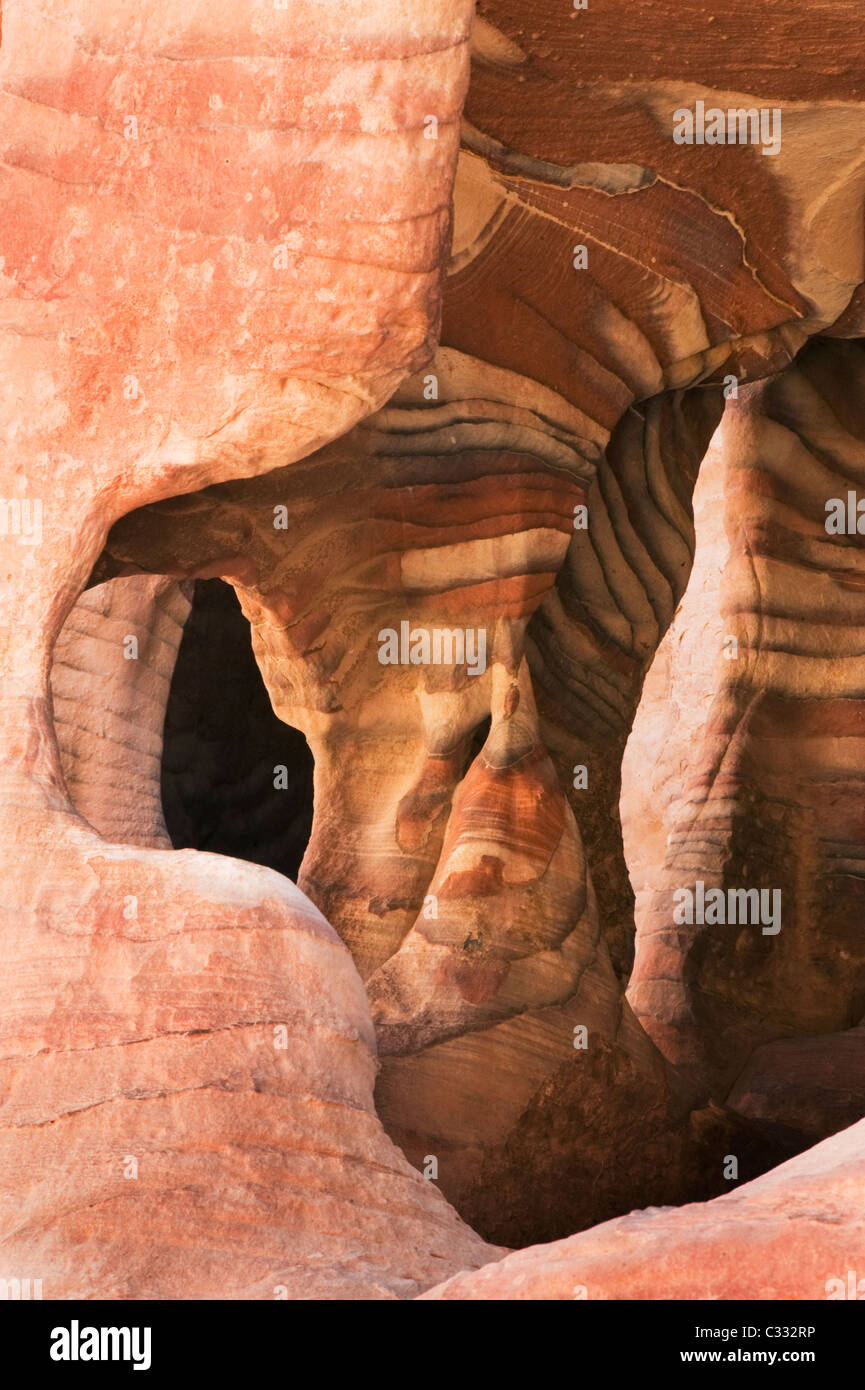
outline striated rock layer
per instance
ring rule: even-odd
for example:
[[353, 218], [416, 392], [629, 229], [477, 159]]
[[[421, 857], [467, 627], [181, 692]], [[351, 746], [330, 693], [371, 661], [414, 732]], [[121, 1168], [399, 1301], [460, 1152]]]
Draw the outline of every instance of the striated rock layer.
[[[736, 1106], [746, 1113], [790, 1125], [802, 1107], [804, 1135], [817, 1138], [861, 1114], [865, 1062], [860, 1025], [865, 1013], [865, 954], [861, 926], [862, 892], [862, 551], [860, 535], [827, 531], [832, 499], [841, 499], [845, 513], [863, 478], [865, 355], [861, 342], [819, 341], [809, 345], [789, 370], [730, 403], [712, 460], [722, 494], [717, 515], [709, 518], [694, 594], [682, 610], [673, 683], [648, 690], [634, 756], [645, 766], [650, 746], [658, 752], [653, 791], [667, 846], [641, 870], [636, 963], [628, 993], [636, 1012], [667, 1057], [720, 1100], [736, 1080]], [[723, 890], [759, 890], [778, 918], [762, 925], [677, 924], [674, 894], [699, 882]], [[668, 696], [691, 709], [682, 721], [658, 722], [658, 710]], [[643, 832], [635, 797], [628, 834], [638, 844]], [[711, 703], [697, 714], [692, 696], [698, 688], [711, 691]], [[824, 1085], [826, 1112], [823, 1126], [816, 1118]], [[808, 1104], [795, 1098], [800, 1084], [811, 1095]], [[688, 666], [703, 673], [699, 683], [688, 676]]]
[[[723, 1192], [725, 1155], [738, 1155], [743, 1179], [857, 1113], [863, 962], [857, 923], [857, 571], [847, 542], [823, 542], [820, 489], [857, 475], [860, 346], [807, 342], [816, 335], [862, 336], [864, 113], [858, 74], [865, 51], [842, 0], [788, 5], [781, 27], [737, 0], [711, 31], [700, 2], [577, 10], [542, 0], [480, 0], [474, 30], [470, 1], [197, 5], [191, 15], [145, 0], [133, 23], [108, 5], [66, 0], [50, 14], [6, 0], [0, 58], [3, 309], [0, 313], [0, 487], [40, 533], [5, 535], [0, 581], [0, 852], [12, 985], [2, 1018], [0, 1126], [13, 1174], [32, 1150], [33, 1190], [4, 1194], [7, 1254], [66, 1293], [398, 1295], [489, 1254], [385, 1139], [371, 1108], [372, 1040], [359, 980], [364, 978], [383, 1062], [375, 1096], [388, 1131], [484, 1234], [509, 1242], [555, 1236], [630, 1208]], [[166, 649], [108, 686], [109, 719], [96, 728], [80, 667], [104, 676], [125, 659], [126, 613], [116, 587], [76, 602], [85, 586], [135, 576], [144, 594], [139, 634], [155, 630], [161, 581], [221, 577], [236, 587], [274, 711], [306, 737], [315, 760], [315, 816], [297, 890], [263, 870], [164, 849], [153, 788]], [[626, 787], [640, 904], [634, 975], [632, 900], [619, 821], [620, 763], [645, 676], [686, 587], [693, 553], [692, 489], [725, 399], [732, 404], [724, 504], [747, 521], [721, 592], [721, 632], [734, 625], [738, 672], [710, 670], [711, 710], [666, 730], [644, 829]], [[686, 870], [727, 886], [781, 876], [788, 915], [780, 935], [671, 931], [670, 902]], [[682, 144], [672, 138], [676, 110], [700, 102], [783, 116], [778, 146]], [[121, 744], [148, 749], [136, 781], [123, 779]], [[212, 1251], [190, 1275], [188, 1249]], [[285, 1025], [287, 1050], [264, 1039]]]
[[6, 1176], [0, 1196], [0, 1268], [5, 1278], [41, 1278], [44, 1298], [334, 1298], [372, 1299], [410, 1296], [450, 1273], [495, 1257], [385, 1136], [373, 1110], [374, 1034], [363, 987], [347, 952], [318, 912], [293, 885], [272, 871], [193, 851], [166, 855], [109, 844], [81, 827], [57, 850], [45, 840], [18, 843], [29, 858], [50, 853], [53, 875], [39, 887], [32, 920], [4, 903], [2, 921], [7, 988], [0, 1014], [0, 1169]]
[[[347, 952], [303, 894], [273, 873], [229, 860], [141, 847], [162, 838], [152, 798], [160, 653], [114, 683], [128, 628], [120, 591], [86, 598], [61, 639], [54, 691], [75, 805], [65, 784], [49, 678], [53, 648], [116, 519], [136, 506], [302, 458], [382, 404], [402, 378], [429, 358], [437, 334], [472, 4], [351, 0], [332, 9], [297, 0], [288, 8], [207, 0], [182, 13], [162, 0], [145, 0], [134, 12], [69, 0], [45, 12], [21, 0], [4, 0], [0, 54], [0, 488], [5, 506], [0, 577], [0, 906], [8, 987], [0, 1013], [3, 1277], [42, 1277], [47, 1297], [403, 1296], [486, 1251], [385, 1137], [372, 1109], [373, 1036], [361, 985]], [[134, 782], [112, 801], [112, 759], [122, 744], [146, 749]], [[68, 680], [76, 660], [100, 680], [101, 725], [88, 704], [88, 679]], [[80, 754], [91, 737], [102, 767], [94, 779]], [[152, 629], [146, 601], [135, 617], [140, 640]], [[425, 138], [426, 115], [438, 121], [438, 139]], [[274, 1047], [274, 1028], [286, 1027], [287, 1048]]]
[[[388, 1130], [418, 1166], [435, 1155], [442, 1188], [472, 1222], [504, 1242], [581, 1225], [641, 1201], [715, 1194], [734, 1132], [746, 1172], [759, 1171], [759, 1129], [717, 1109], [692, 1119], [695, 1097], [664, 1062], [630, 1014], [602, 929], [574, 814], [539, 734], [526, 642], [527, 620], [551, 592], [581, 498], [594, 508], [596, 547], [618, 545], [616, 528], [600, 525], [606, 504], [616, 519], [618, 488], [638, 499], [643, 478], [684, 511], [703, 442], [718, 415], [716, 399], [661, 398], [628, 422], [630, 450], [609, 449], [607, 496], [583, 488], [561, 425], [555, 437], [487, 409], [514, 438], [514, 452], [485, 449], [486, 421], [461, 421], [447, 400], [426, 408], [414, 380], [388, 409], [310, 461], [134, 512], [114, 527], [94, 578], [142, 566], [191, 577], [219, 571], [233, 583], [252, 625], [253, 645], [276, 712], [305, 733], [315, 759], [315, 814], [299, 881], [346, 940], [367, 982], [383, 1062], [376, 1100]], [[636, 632], [633, 657], [615, 663], [610, 642], [598, 650], [594, 669], [620, 674], [621, 744], [670, 593], [685, 571], [686, 538], [652, 569], [631, 528], [623, 542], [637, 572], [658, 596], [659, 617]], [[615, 621], [589, 549], [568, 563], [548, 631], [573, 632], [574, 651], [556, 669], [564, 677], [595, 656], [580, 617], [593, 602], [601, 620]], [[475, 665], [382, 664], [383, 633], [484, 631], [486, 660]], [[559, 768], [600, 746], [609, 727], [588, 700], [582, 743], [556, 744]], [[434, 361], [442, 391], [465, 389], [475, 365], [443, 350]], [[646, 536], [671, 530], [663, 507], [634, 503]], [[792, 1151], [774, 1136], [764, 1140], [763, 1164]], [[577, 476], [566, 490], [560, 472], [567, 462]], [[621, 1156], [614, 1169], [604, 1159], [611, 1147]]]
[[140, 576], [85, 591], [72, 608], [54, 647], [51, 671], [51, 689], [54, 720], [65, 783], [77, 812], [107, 839], [152, 848], [171, 847], [161, 809], [161, 767], [164, 723], [171, 680], [190, 603], [188, 593], [172, 580]]
[[[454, 229], [438, 353], [374, 417], [303, 462], [126, 517], [115, 526], [93, 580], [136, 571], [225, 578], [237, 589], [275, 712], [304, 733], [315, 758], [315, 819], [298, 881], [348, 943], [368, 987], [383, 1063], [376, 1099], [388, 1129], [415, 1162], [437, 1155], [443, 1190], [483, 1232], [507, 1242], [554, 1235], [637, 1204], [719, 1192], [732, 1134], [757, 1170], [794, 1149], [792, 1134], [757, 1112], [733, 1114], [693, 1070], [676, 1071], [655, 1025], [638, 1026], [625, 995], [634, 955], [633, 903], [618, 818], [621, 760], [648, 668], [686, 587], [693, 553], [692, 491], [727, 392], [786, 368], [806, 341], [847, 313], [863, 272], [862, 166], [857, 153], [865, 118], [852, 70], [827, 78], [828, 32], [846, 28], [840, 6], [830, 6], [799, 54], [808, 103], [794, 102], [784, 51], [749, 26], [719, 67], [693, 46], [705, 28], [696, 2], [664, 15], [673, 42], [645, 53], [645, 22], [617, 24], [561, 7], [485, 0], [478, 8], [454, 197]], [[671, 138], [674, 111], [697, 100], [745, 106], [782, 102], [782, 148], [681, 146]], [[484, 643], [483, 662], [381, 661], [383, 642], [458, 631]]]

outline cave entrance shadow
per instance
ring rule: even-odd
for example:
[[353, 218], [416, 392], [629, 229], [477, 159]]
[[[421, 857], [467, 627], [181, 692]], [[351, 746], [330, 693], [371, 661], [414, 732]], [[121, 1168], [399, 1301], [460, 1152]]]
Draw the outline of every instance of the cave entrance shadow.
[[303, 734], [282, 722], [274, 713], [252, 651], [249, 626], [232, 587], [220, 579], [196, 580], [193, 599], [172, 678], [165, 719], [161, 779], [164, 819], [173, 847], [214, 852], [273, 868], [295, 881], [310, 836], [313, 810], [313, 757]]

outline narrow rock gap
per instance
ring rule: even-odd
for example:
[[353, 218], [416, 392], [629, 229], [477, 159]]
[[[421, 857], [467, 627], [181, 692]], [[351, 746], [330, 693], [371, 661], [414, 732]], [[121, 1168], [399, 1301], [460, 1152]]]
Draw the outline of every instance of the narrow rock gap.
[[303, 734], [282, 722], [273, 711], [251, 649], [249, 627], [231, 586], [219, 579], [195, 580], [195, 592], [173, 675], [165, 718], [161, 784], [165, 822], [174, 849], [189, 848], [237, 857], [272, 868], [295, 880], [310, 836], [313, 804], [313, 758]]
[[466, 765], [466, 772], [473, 762], [483, 749], [487, 741], [491, 728], [491, 716], [487, 715], [477, 726], [472, 735]]

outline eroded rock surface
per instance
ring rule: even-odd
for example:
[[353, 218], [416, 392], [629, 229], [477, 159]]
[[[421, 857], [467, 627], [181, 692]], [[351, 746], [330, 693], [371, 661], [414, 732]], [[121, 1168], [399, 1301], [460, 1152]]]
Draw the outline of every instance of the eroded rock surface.
[[[16, 1192], [8, 1196], [10, 1251], [23, 1260], [31, 1244], [62, 1291], [115, 1288], [184, 1291], [179, 1240], [220, 1250], [194, 1287], [264, 1297], [273, 1286], [367, 1296], [409, 1293], [436, 1275], [430, 1232], [439, 1221], [455, 1266], [487, 1253], [386, 1141], [370, 1109], [371, 1051], [320, 1011], [341, 978], [357, 1008], [364, 978], [382, 1060], [375, 1097], [385, 1126], [416, 1166], [434, 1159], [440, 1188], [485, 1235], [512, 1243], [563, 1234], [634, 1207], [715, 1195], [731, 1148], [746, 1178], [856, 1115], [863, 962], [857, 924], [857, 573], [851, 545], [824, 542], [821, 487], [855, 476], [861, 460], [859, 344], [808, 339], [862, 336], [864, 117], [858, 74], [865, 51], [842, 0], [787, 6], [783, 27], [740, 0], [709, 24], [700, 2], [578, 11], [543, 1], [479, 0], [467, 101], [471, 3], [202, 4], [190, 15], [145, 2], [137, 19], [72, 0], [50, 14], [6, 0], [0, 61], [3, 154], [2, 487], [41, 529], [4, 546], [0, 774], [13, 988], [7, 1010], [11, 1156], [34, 1125], [37, 1183], [21, 1227]], [[94, 642], [97, 604], [111, 634], [98, 671], [120, 662], [120, 582], [165, 594], [174, 581], [220, 577], [236, 588], [274, 711], [306, 737], [315, 760], [315, 812], [297, 891], [261, 869], [165, 850], [153, 795], [158, 709], [146, 663], [114, 688], [98, 742], [107, 768], [131, 701], [151, 764], [112, 806], [109, 775], [85, 776], [81, 750], [92, 743], [87, 684], [68, 675]], [[710, 460], [726, 513], [740, 528], [724, 579], [698, 581], [664, 657], [680, 724], [650, 708], [664, 668], [652, 669], [641, 729], [660, 767], [624, 795], [638, 923], [619, 824], [620, 764], [645, 679], [687, 585], [695, 543], [691, 495], [726, 398], [729, 414]], [[670, 901], [685, 871], [784, 889], [791, 930], [729, 939], [670, 928]], [[778, 114], [778, 147], [677, 143], [675, 112], [700, 104]], [[135, 1150], [150, 1101], [165, 1145], [144, 1186], [113, 1191], [115, 1145]], [[312, 1031], [294, 1069], [260, 1052], [273, 998]], [[737, 636], [739, 668], [675, 650], [687, 612], [704, 638]], [[146, 1194], [165, 1261], [127, 1247], [134, 1192]], [[68, 1206], [58, 1211], [52, 1120], [67, 1128]], [[290, 974], [311, 922], [320, 957], [306, 987]], [[370, 1199], [356, 1247], [345, 1248], [352, 1181]], [[307, 1065], [322, 1120], [302, 1161]], [[205, 1192], [190, 1177], [201, 1138], [229, 1132], [210, 1148]], [[400, 1240], [417, 1255], [406, 1277], [393, 1272]], [[94, 1262], [84, 1272], [63, 1254], [82, 1240]], [[390, 1236], [380, 1222], [392, 1201], [406, 1222]], [[55, 735], [55, 711], [64, 731], [68, 789]]]
[[34, 882], [32, 918], [7, 903], [2, 912], [6, 990], [0, 1015], [2, 1122], [0, 1133], [0, 1264], [6, 1277], [41, 1279], [44, 1298], [389, 1298], [409, 1296], [446, 1274], [495, 1256], [387, 1138], [373, 1110], [374, 1034], [363, 987], [348, 953], [313, 905], [287, 880], [267, 869], [193, 851], [162, 853], [109, 844], [82, 827], [68, 832], [60, 849], [52, 826], [17, 846], [31, 863], [50, 856], [52, 879]]
[[74, 605], [55, 644], [51, 669], [52, 704], [64, 778], [74, 806], [81, 816], [106, 839], [152, 848], [170, 848], [162, 810], [161, 785], [163, 730], [171, 681], [190, 602], [190, 588], [164, 578], [137, 576], [85, 591]]
[[[776, 1039], [773, 1068], [786, 1056], [790, 1086], [819, 1087], [818, 1055], [824, 1056], [828, 1091], [835, 1090], [833, 1055], [855, 1056], [865, 1075], [860, 1030], [842, 1048], [818, 1037], [856, 1028], [865, 1013], [865, 963], [861, 926], [862, 551], [859, 535], [827, 531], [831, 500], [855, 498], [863, 467], [865, 356], [860, 342], [818, 341], [805, 348], [792, 368], [730, 402], [711, 462], [721, 490], [706, 496], [706, 537], [696, 584], [672, 636], [676, 651], [672, 682], [648, 691], [633, 757], [647, 767], [650, 744], [655, 752], [654, 799], [667, 842], [641, 877], [636, 960], [628, 994], [637, 1012], [665, 1055], [721, 1099], [746, 1065], [760, 1071], [760, 1048]], [[759, 891], [772, 914], [753, 926], [678, 921], [675, 894], [701, 882], [709, 889]], [[766, 1094], [745, 1109], [787, 1123], [792, 1113], [780, 1100], [776, 1116]], [[689, 713], [656, 723], [668, 694]], [[635, 842], [642, 837], [636, 797], [629, 830]], [[827, 1096], [827, 1134], [838, 1119], [837, 1102]], [[712, 693], [699, 712], [692, 696], [697, 687]]]
[[[48, 11], [5, 0], [0, 60], [3, 309], [0, 315], [0, 489], [7, 500], [0, 574], [0, 864], [6, 992], [1, 1027], [2, 1254], [9, 1277], [42, 1277], [48, 1297], [230, 1297], [403, 1295], [436, 1277], [441, 1261], [462, 1264], [483, 1247], [386, 1139], [372, 1109], [373, 1039], [362, 988], [348, 954], [304, 895], [271, 872], [213, 857], [134, 847], [160, 838], [145, 766], [139, 770], [140, 805], [111, 805], [105, 755], [100, 789], [78, 774], [89, 677], [70, 688], [67, 666], [92, 645], [100, 595], [84, 600], [62, 642], [55, 690], [72, 784], [97, 827], [88, 826], [65, 786], [49, 684], [52, 649], [116, 519], [141, 503], [194, 490], [218, 479], [260, 473], [316, 449], [385, 401], [403, 376], [427, 360], [436, 338], [472, 7], [466, 3], [259, 6], [206, 2], [183, 14], [158, 0], [130, 12], [72, 0]], [[108, 675], [125, 656], [112, 591], [104, 615], [102, 755], [118, 745], [127, 704], [140, 705], [136, 734], [155, 751], [147, 663], [116, 692]], [[288, 1051], [274, 1050], [273, 1028], [287, 1026]], [[425, 139], [423, 117], [439, 120], [438, 140]]]
[[[637, 1028], [625, 995], [634, 956], [633, 900], [619, 826], [620, 764], [646, 675], [688, 582], [694, 547], [691, 494], [731, 386], [784, 370], [807, 339], [846, 313], [862, 273], [861, 173], [848, 138], [863, 120], [853, 86], [831, 86], [845, 107], [826, 185], [827, 129], [836, 129], [816, 49], [806, 47], [812, 108], [784, 108], [788, 145], [769, 159], [758, 149], [681, 148], [671, 138], [673, 111], [687, 101], [722, 98], [700, 82], [694, 55], [678, 88], [656, 54], [624, 99], [614, 83], [584, 84], [572, 59], [589, 33], [585, 16], [540, 9], [531, 26], [506, 3], [481, 5], [455, 192], [455, 226], [439, 353], [373, 418], [304, 463], [127, 517], [115, 527], [95, 578], [142, 569], [188, 576], [217, 574], [234, 584], [252, 626], [254, 648], [276, 712], [305, 734], [315, 758], [315, 816], [299, 881], [349, 945], [370, 993], [383, 1063], [376, 1096], [385, 1124], [415, 1162], [436, 1153], [444, 1192], [484, 1231], [509, 1243], [574, 1228], [631, 1205], [721, 1191], [722, 1157], [733, 1142], [772, 1163], [795, 1142], [784, 1126], [723, 1110], [726, 1093], [671, 1065], [657, 1019]], [[485, 661], [455, 665], [380, 661], [383, 640], [405, 626], [432, 640], [436, 630], [483, 635]], [[725, 92], [754, 93], [756, 49], [749, 38]], [[691, 14], [666, 17], [688, 51]], [[655, 807], [652, 855], [662, 855], [666, 829]], [[603, 1162], [610, 1146], [626, 1157], [616, 1168]], [[627, 55], [636, 38], [626, 26], [618, 46]], [[676, 980], [658, 1007], [675, 1009]], [[809, 213], [818, 188], [826, 194], [818, 217]]]

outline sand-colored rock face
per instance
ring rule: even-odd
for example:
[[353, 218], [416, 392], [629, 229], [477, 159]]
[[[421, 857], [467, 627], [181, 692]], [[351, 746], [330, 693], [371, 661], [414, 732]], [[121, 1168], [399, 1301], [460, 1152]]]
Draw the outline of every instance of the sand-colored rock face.
[[3, 909], [4, 968], [8, 985], [1, 1016], [3, 1112], [0, 1262], [6, 1277], [42, 1279], [45, 1298], [388, 1298], [409, 1296], [449, 1273], [495, 1257], [386, 1137], [373, 1109], [374, 1036], [362, 985], [347, 952], [317, 911], [295, 887], [270, 870], [192, 851], [168, 855], [109, 844], [81, 828], [58, 851], [47, 838], [18, 847], [30, 856], [50, 856], [52, 875], [33, 898], [33, 917]]
[[52, 704], [64, 778], [73, 804], [82, 817], [107, 840], [152, 848], [171, 848], [163, 818], [160, 782], [164, 723], [170, 685], [183, 628], [190, 609], [189, 587], [161, 577], [135, 576], [84, 592], [71, 611], [54, 648], [51, 676]]
[[[41, 509], [41, 543], [11, 547], [0, 577], [2, 604], [35, 633], [30, 645], [4, 639], [2, 668], [13, 681], [44, 680], [43, 652], [84, 583], [112, 520], [143, 500], [190, 490], [220, 478], [259, 472], [317, 448], [385, 400], [404, 374], [429, 357], [437, 327], [460, 108], [465, 89], [470, 5], [345, 5], [319, 33], [317, 5], [294, 4], [289, 11], [248, 2], [227, 8], [216, 0], [183, 14], [165, 3], [143, 3], [134, 22], [106, 6], [72, 3], [47, 12], [6, 0], [0, 53], [3, 296], [0, 320], [0, 426], [4, 493]], [[422, 119], [429, 109], [439, 122], [437, 141], [425, 139]]]
[[[659, 55], [638, 56], [636, 33], [626, 24], [617, 38], [621, 69], [612, 71], [584, 14], [543, 10], [528, 17], [504, 1], [480, 6], [455, 192], [454, 231], [439, 353], [376, 416], [304, 462], [128, 516], [114, 527], [96, 579], [141, 569], [186, 576], [220, 574], [236, 586], [275, 711], [305, 734], [315, 757], [315, 816], [299, 881], [346, 941], [367, 984], [383, 1063], [376, 1096], [385, 1125], [415, 1162], [435, 1153], [444, 1192], [486, 1233], [510, 1243], [572, 1229], [629, 1206], [718, 1192], [731, 1132], [771, 1162], [791, 1140], [750, 1109], [719, 1110], [727, 1094], [671, 1067], [658, 1022], [637, 1026], [625, 996], [634, 953], [633, 901], [619, 827], [620, 765], [647, 671], [688, 583], [694, 547], [691, 493], [730, 388], [784, 369], [805, 340], [847, 310], [862, 273], [861, 175], [851, 142], [863, 119], [853, 85], [825, 83], [816, 51], [807, 50], [809, 109], [784, 103], [781, 151], [678, 146], [671, 137], [674, 110], [697, 101], [763, 105], [758, 47], [748, 38], [724, 79], [690, 52], [696, 7], [663, 16], [685, 54], [678, 84]], [[455, 665], [411, 661], [410, 633], [483, 635], [484, 654]], [[634, 869], [663, 860], [666, 823], [644, 796]], [[608, 76], [585, 82], [584, 50]], [[389, 633], [398, 641], [395, 665], [380, 660]]]
[[[655, 748], [655, 770], [626, 810], [626, 836], [640, 844], [643, 804], [653, 800], [667, 846], [638, 869], [637, 960], [628, 997], [665, 1054], [720, 1099], [734, 1082], [735, 1108], [819, 1137], [859, 1114], [865, 1063], [860, 1025], [865, 1011], [865, 965], [861, 927], [861, 551], [858, 535], [826, 531], [833, 497], [847, 502], [862, 476], [864, 358], [860, 343], [823, 340], [809, 345], [788, 371], [731, 402], [710, 459], [715, 486], [704, 495], [705, 535], [693, 586], [670, 636], [675, 655], [667, 688], [688, 713], [664, 719], [665, 690], [652, 673], [629, 757], [645, 769]], [[676, 923], [674, 893], [700, 880], [710, 889], [759, 889], [778, 917], [768, 928]], [[711, 694], [710, 703], [693, 700], [699, 688]]]
[[[823, 529], [824, 494], [859, 477], [864, 304], [862, 41], [844, 0], [786, 5], [783, 20], [743, 0], [708, 20], [702, 0], [576, 9], [532, 0], [458, 1], [204, 1], [182, 11], [155, 0], [128, 9], [69, 0], [47, 12], [4, 0], [0, 69], [0, 475], [5, 521], [0, 569], [0, 860], [12, 985], [0, 1016], [4, 1171], [33, 1173], [28, 1193], [6, 1188], [0, 1252], [61, 1296], [392, 1297], [496, 1258], [416, 1170], [428, 1166], [445, 1197], [488, 1239], [514, 1244], [566, 1235], [631, 1209], [717, 1197], [731, 1149], [743, 1181], [861, 1115], [860, 1038], [865, 996], [859, 915], [858, 577], [854, 541]], [[163, 720], [189, 580], [214, 576], [235, 586], [273, 710], [306, 737], [315, 761], [314, 822], [297, 884], [237, 860], [169, 851], [157, 793]], [[727, 934], [670, 921], [673, 895], [698, 877], [707, 885], [784, 892], [784, 929]], [[715, 106], [742, 123], [742, 143], [680, 143], [681, 115]], [[638, 1233], [691, 1230], [692, 1210], [627, 1218]], [[793, 1166], [777, 1177], [786, 1194], [811, 1171]]]
[[[164, 841], [153, 793], [162, 716], [180, 608], [175, 589], [154, 580], [91, 594], [71, 611], [115, 518], [146, 500], [179, 493], [302, 457], [376, 407], [431, 354], [437, 330], [459, 116], [467, 75], [470, 4], [198, 5], [184, 11], [147, 0], [134, 11], [70, 2], [48, 11], [4, 0], [0, 51], [2, 306], [0, 310], [0, 480], [5, 518], [0, 576], [0, 796], [5, 996], [0, 1029], [3, 1170], [1, 1247], [4, 1275], [42, 1278], [46, 1297], [402, 1297], [489, 1252], [386, 1138], [372, 1108], [373, 1034], [361, 983], [345, 949], [304, 895], [276, 874], [229, 860], [148, 848]], [[425, 116], [438, 120], [437, 140], [425, 138]], [[139, 641], [138, 659], [126, 660], [127, 636]]]
[[812, 1300], [862, 1298], [861, 1256], [865, 1243], [865, 1215], [860, 1198], [865, 1180], [865, 1125], [861, 1122], [734, 1192], [708, 1203], [636, 1212], [556, 1244], [531, 1247], [477, 1272], [461, 1274], [423, 1297], [433, 1300], [547, 1300], [672, 1299], [703, 1300], [747, 1299]]
[[[603, 1201], [608, 1211], [661, 1190], [675, 1201], [686, 1169], [690, 1185], [703, 1140], [690, 1130], [689, 1098], [630, 1014], [603, 938], [576, 820], [539, 732], [526, 643], [527, 621], [550, 592], [573, 530], [574, 508], [591, 498], [572, 459], [573, 481], [567, 488], [556, 468], [569, 458], [564, 424], [553, 438], [500, 409], [498, 419], [517, 447], [494, 453], [482, 447], [488, 428], [481, 422], [456, 423], [465, 449], [454, 459], [450, 403], [426, 409], [417, 380], [385, 412], [308, 462], [136, 512], [113, 528], [100, 575], [141, 564], [176, 574], [230, 574], [252, 626], [254, 648], [277, 714], [304, 730], [315, 758], [315, 817], [298, 881], [341, 933], [366, 980], [382, 1061], [376, 1101], [388, 1129], [418, 1166], [434, 1154], [442, 1188], [461, 1210], [501, 1240], [518, 1240], [526, 1222], [556, 1221], [553, 1188], [580, 1152], [588, 1174], [609, 1141], [630, 1158], [600, 1193], [587, 1181], [569, 1185], [568, 1224], [587, 1224]], [[472, 664], [382, 664], [387, 632], [483, 633]], [[670, 444], [669, 467], [697, 466], [699, 434], [676, 402], [656, 416], [660, 445]], [[444, 388], [465, 389], [474, 365], [445, 350], [432, 363]], [[516, 1209], [527, 1163], [535, 1177], [530, 1216], [501, 1216]], [[612, 1082], [643, 1101], [607, 1111]], [[536, 1150], [552, 1131], [557, 1136], [547, 1158]], [[508, 1077], [490, 1104], [490, 1078]]]
[[[284, 8], [247, 1], [230, 6], [211, 0], [183, 13], [163, 0], [146, 0], [131, 14], [75, 0], [45, 12], [17, 0], [5, 0], [0, 68], [3, 121], [4, 283], [3, 360], [7, 386], [4, 421], [14, 420], [20, 438], [28, 402], [43, 417], [30, 424], [28, 445], [65, 453], [128, 508], [131, 487], [176, 492], [272, 466], [272, 449], [300, 458], [386, 398], [403, 373], [428, 357], [439, 314], [440, 269], [449, 229], [449, 199], [467, 71], [468, 0], [444, 5], [346, 3], [329, 9], [299, 0]], [[424, 117], [438, 121], [438, 139], [425, 139]]]

